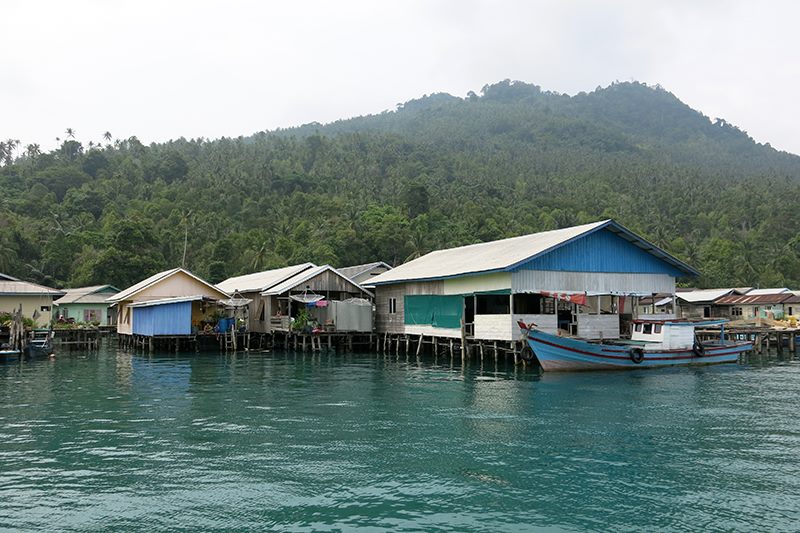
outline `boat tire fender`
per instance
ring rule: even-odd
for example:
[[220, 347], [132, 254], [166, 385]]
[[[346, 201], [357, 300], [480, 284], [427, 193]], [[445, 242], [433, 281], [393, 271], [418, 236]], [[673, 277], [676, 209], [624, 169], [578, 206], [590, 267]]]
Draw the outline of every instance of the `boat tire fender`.
[[638, 348], [632, 348], [629, 353], [629, 356], [632, 362], [636, 364], [641, 364], [644, 359], [644, 349], [636, 347]]
[[698, 357], [704, 357], [705, 355], [705, 347], [699, 341], [695, 341], [692, 348], [693, 353]]
[[527, 363], [530, 363], [536, 360], [535, 354], [532, 349], [529, 345], [525, 345], [522, 349], [520, 353], [521, 359]]

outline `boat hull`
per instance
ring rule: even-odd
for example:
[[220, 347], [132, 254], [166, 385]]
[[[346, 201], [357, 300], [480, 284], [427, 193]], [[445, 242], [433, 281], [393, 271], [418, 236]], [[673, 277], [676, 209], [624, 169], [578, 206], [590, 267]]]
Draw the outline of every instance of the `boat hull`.
[[704, 355], [699, 356], [691, 349], [666, 350], [660, 349], [641, 349], [641, 362], [635, 362], [630, 353], [635, 347], [588, 342], [584, 340], [555, 336], [532, 329], [528, 334], [528, 343], [543, 370], [548, 371], [574, 371], [597, 370], [634, 369], [688, 365], [733, 363], [738, 361], [740, 355], [752, 349], [752, 342], [703, 343]]

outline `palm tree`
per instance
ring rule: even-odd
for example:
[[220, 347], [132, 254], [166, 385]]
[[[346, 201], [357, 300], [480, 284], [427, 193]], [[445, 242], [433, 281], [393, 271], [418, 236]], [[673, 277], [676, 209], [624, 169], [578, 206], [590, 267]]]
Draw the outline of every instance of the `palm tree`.
[[191, 221], [191, 217], [193, 210], [189, 209], [181, 217], [180, 223], [184, 225], [185, 229], [184, 242], [183, 250], [181, 267], [185, 268], [186, 257], [188, 242], [188, 231], [189, 225]]
[[75, 132], [73, 128], [67, 128], [65, 132], [68, 138], [75, 138]]
[[259, 271], [264, 264], [269, 250], [269, 243], [266, 241], [264, 241], [258, 250], [254, 253], [252, 263], [252, 269], [255, 271]]
[[103, 139], [110, 145], [112, 138], [113, 138], [111, 133], [108, 131], [106, 131], [103, 135]]

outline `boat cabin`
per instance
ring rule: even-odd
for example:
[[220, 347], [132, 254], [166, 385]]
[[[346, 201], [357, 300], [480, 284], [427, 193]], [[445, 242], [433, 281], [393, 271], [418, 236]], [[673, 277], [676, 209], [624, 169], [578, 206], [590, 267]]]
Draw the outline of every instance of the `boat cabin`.
[[634, 322], [631, 337], [631, 341], [649, 344], [653, 343], [658, 344], [659, 349], [671, 350], [692, 348], [695, 344], [695, 328], [699, 326], [718, 326], [725, 323], [725, 320], [688, 321], [684, 320], [666, 321], [643, 320]]

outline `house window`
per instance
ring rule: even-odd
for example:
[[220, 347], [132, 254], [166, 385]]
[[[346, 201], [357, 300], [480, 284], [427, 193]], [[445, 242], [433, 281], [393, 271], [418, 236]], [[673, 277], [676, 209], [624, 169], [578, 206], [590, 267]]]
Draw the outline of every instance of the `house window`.
[[731, 315], [734, 316], [742, 316], [742, 308], [740, 307], [733, 307], [731, 311]]
[[757, 307], [753, 307], [753, 312], [754, 316], [757, 316], [759, 313], [759, 307], [755, 306]]
[[554, 299], [537, 294], [515, 294], [513, 300], [514, 314], [555, 314], [555, 308]]
[[396, 298], [389, 298], [388, 301], [388, 313], [391, 314], [396, 314], [397, 303]]
[[50, 311], [50, 306], [41, 306], [40, 309], [40, 311], [45, 312]]
[[83, 322], [94, 322], [98, 321], [99, 311], [96, 309], [85, 309], [83, 315]]
[[124, 318], [124, 322], [125, 324], [129, 324], [130, 322], [130, 308], [128, 307], [125, 308]]
[[510, 314], [510, 295], [476, 295], [476, 314], [483, 315], [501, 315]]
[[793, 315], [793, 309], [792, 307], [788, 307], [788, 315]]

